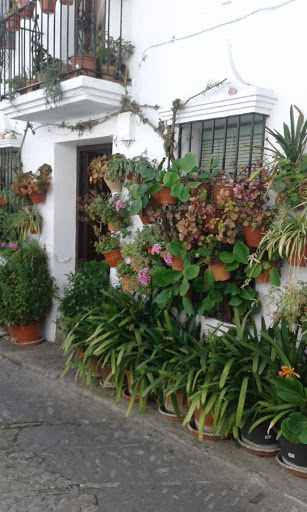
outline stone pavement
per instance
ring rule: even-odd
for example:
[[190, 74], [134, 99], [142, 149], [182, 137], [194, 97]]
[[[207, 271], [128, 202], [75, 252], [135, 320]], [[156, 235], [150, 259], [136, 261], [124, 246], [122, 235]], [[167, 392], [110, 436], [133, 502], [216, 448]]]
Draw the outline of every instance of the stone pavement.
[[284, 473], [274, 459], [264, 459], [253, 456], [240, 449], [234, 441], [213, 442], [205, 441], [200, 445], [187, 428], [163, 419], [153, 403], [144, 414], [139, 414], [135, 405], [129, 418], [124, 417], [127, 401], [116, 406], [110, 392], [100, 395], [98, 388], [91, 392], [80, 383], [75, 383], [72, 372], [60, 380], [64, 361], [58, 345], [49, 343], [25, 350], [16, 348], [0, 338], [0, 512], [122, 512], [123, 508], [128, 512], [286, 512], [307, 512], [307, 481]]

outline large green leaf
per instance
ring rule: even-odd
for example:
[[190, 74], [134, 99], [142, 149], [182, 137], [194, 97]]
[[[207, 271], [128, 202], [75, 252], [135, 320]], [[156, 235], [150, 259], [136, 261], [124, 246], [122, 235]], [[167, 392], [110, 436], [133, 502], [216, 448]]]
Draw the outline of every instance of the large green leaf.
[[271, 381], [275, 387], [277, 393], [280, 398], [286, 402], [295, 405], [300, 405], [301, 401], [303, 397], [303, 386], [299, 381], [294, 378], [290, 377], [290, 378], [277, 377]]
[[208, 311], [212, 310], [215, 306], [215, 302], [210, 299], [208, 295], [202, 302], [199, 307], [198, 309], [198, 313], [201, 314], [202, 314], [206, 311]]
[[176, 173], [169, 171], [165, 173], [163, 180], [163, 184], [168, 187], [171, 188], [174, 184], [179, 182], [180, 181], [180, 177]]
[[197, 265], [188, 265], [184, 268], [183, 273], [184, 277], [189, 280], [194, 279], [198, 276], [199, 272], [199, 266]]
[[175, 284], [182, 276], [182, 272], [171, 269], [168, 269], [159, 267], [153, 271], [153, 280], [154, 280], [153, 284], [156, 286], [163, 287], [168, 286], [172, 284]]
[[274, 267], [273, 266], [270, 270], [269, 275], [271, 284], [272, 284], [275, 286], [280, 286], [280, 277], [278, 272], [276, 268]]
[[190, 299], [188, 295], [186, 295], [182, 298], [182, 302], [184, 310], [187, 314], [192, 315], [195, 313], [195, 312]]
[[228, 271], [232, 271], [238, 268], [239, 266], [239, 262], [235, 261], [234, 262], [229, 264], [225, 266], [225, 270]]
[[207, 288], [211, 288], [214, 284], [215, 283], [215, 279], [213, 271], [208, 268], [207, 268], [204, 273], [204, 281], [205, 285]]
[[187, 153], [181, 160], [181, 165], [183, 170], [187, 173], [189, 173], [195, 168], [196, 164], [196, 155], [192, 153]]
[[241, 298], [237, 296], [234, 296], [229, 300], [228, 304], [234, 307], [239, 306], [242, 302]]
[[156, 303], [162, 306], [169, 300], [172, 296], [173, 291], [172, 288], [167, 288], [158, 294], [155, 300]]
[[222, 301], [223, 297], [223, 296], [220, 290], [218, 290], [214, 289], [209, 291], [208, 297], [211, 301], [215, 303], [220, 302]]
[[130, 211], [131, 215], [137, 215], [142, 209], [143, 204], [142, 203], [142, 199], [136, 199], [131, 201]]
[[185, 202], [189, 199], [190, 195], [189, 188], [188, 186], [183, 186], [182, 190], [180, 191], [179, 196], [180, 201]]
[[185, 278], [184, 278], [181, 283], [180, 288], [180, 295], [183, 296], [187, 293], [190, 287], [189, 281]]
[[222, 262], [229, 264], [234, 262], [235, 258], [235, 257], [232, 252], [224, 251], [220, 253], [219, 257]]
[[242, 242], [238, 241], [240, 242], [236, 242], [233, 248], [233, 253], [237, 261], [246, 264], [248, 263], [249, 250], [247, 246]]
[[180, 239], [176, 238], [171, 241], [170, 246], [169, 244], [171, 254], [179, 257], [182, 253], [184, 249], [184, 245], [182, 241]]
[[174, 197], [179, 197], [180, 193], [184, 186], [182, 183], [178, 182], [179, 183], [175, 183], [171, 188], [171, 195]]

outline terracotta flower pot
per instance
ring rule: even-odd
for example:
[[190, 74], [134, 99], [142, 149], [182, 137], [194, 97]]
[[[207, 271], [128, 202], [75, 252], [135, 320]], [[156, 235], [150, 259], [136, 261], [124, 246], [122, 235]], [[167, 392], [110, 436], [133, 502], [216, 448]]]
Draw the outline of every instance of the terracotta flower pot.
[[151, 224], [149, 217], [150, 216], [139, 214], [139, 216], [141, 220], [144, 225]]
[[111, 372], [112, 371], [110, 366], [108, 365], [103, 365], [105, 366], [101, 366], [100, 372], [102, 381], [105, 382], [108, 378], [107, 386], [108, 384], [112, 387], [114, 387], [115, 382], [114, 380], [114, 376], [112, 376], [108, 379], [109, 376]]
[[246, 243], [247, 247], [257, 247], [259, 244], [264, 234], [261, 230], [261, 227], [244, 226], [243, 225], [243, 230]]
[[233, 188], [228, 186], [222, 187], [213, 186], [213, 196], [216, 207], [219, 209], [224, 207], [228, 201], [234, 201], [234, 195]]
[[10, 325], [7, 325], [8, 332], [11, 339], [15, 339], [17, 338], [16, 333], [16, 328]]
[[[270, 283], [270, 269], [263, 269], [259, 276], [255, 277], [255, 282], [262, 283]], [[270, 263], [272, 267], [276, 267], [276, 263], [277, 262], [273, 261], [268, 262]]]
[[215, 217], [211, 216], [206, 216], [205, 219], [205, 229], [207, 233], [213, 234], [217, 234], [218, 232], [218, 224], [220, 223], [216, 222], [211, 227], [210, 221]]
[[15, 330], [15, 335], [17, 339], [19, 345], [26, 344], [39, 340], [40, 336], [40, 324], [38, 323], [33, 323], [35, 324], [31, 324], [24, 326], [17, 327], [13, 330]]
[[[93, 55], [83, 54], [76, 54], [74, 58], [74, 56], [69, 57], [70, 63], [73, 69], [76, 68], [85, 68], [82, 72], [82, 69], [79, 73], [80, 74], [92, 77], [96, 77], [97, 76], [96, 71], [96, 63]], [[72, 78], [78, 76], [78, 73], [73, 73]], [[85, 71], [87, 70], [94, 70], [92, 71]]]
[[[211, 414], [209, 412], [205, 417], [204, 431], [207, 432], [213, 432], [213, 418]], [[202, 410], [202, 406], [199, 407], [194, 410], [194, 417], [196, 426], [198, 429], [200, 416]]]
[[107, 223], [108, 227], [108, 230], [111, 231], [118, 231], [118, 228], [114, 225], [109, 222]]
[[288, 258], [288, 264], [291, 266], [307, 267], [307, 242], [302, 249], [300, 253], [299, 254], [296, 250], [292, 256]]
[[128, 275], [123, 275], [122, 278], [122, 287], [124, 291], [132, 291], [133, 289], [132, 276]]
[[23, 89], [19, 91], [21, 95], [26, 94], [33, 91], [33, 89], [32, 85], [34, 85], [36, 83], [35, 80], [31, 79], [32, 80], [26, 80], [25, 84], [20, 84], [20, 87], [23, 87]]
[[102, 252], [107, 262], [111, 268], [115, 268], [117, 265], [118, 261], [122, 260], [123, 258], [121, 254], [121, 249], [119, 248], [112, 251], [106, 252]]
[[43, 13], [48, 14], [54, 13], [56, 0], [39, 0], [40, 2], [41, 8]]
[[43, 203], [45, 200], [45, 192], [38, 193], [36, 192], [31, 192], [33, 193], [29, 194], [29, 197], [32, 203], [35, 204]]
[[161, 204], [160, 199], [160, 191], [158, 191], [154, 193], [150, 196], [153, 198], [157, 205], [160, 205]]
[[224, 281], [228, 280], [231, 276], [230, 272], [225, 270], [226, 265], [228, 264], [220, 262], [222, 263], [218, 263], [210, 264], [208, 265], [209, 269], [214, 273], [215, 281]]
[[[28, 5], [21, 11], [20, 16], [22, 20], [24, 16], [27, 19], [32, 18], [33, 16], [35, 5], [34, 3]], [[17, 0], [17, 4], [19, 9], [23, 8], [28, 2], [30, 0]]]
[[113, 193], [117, 193], [121, 192], [122, 188], [122, 182], [118, 181], [112, 181], [104, 177], [104, 180], [106, 184], [111, 191]]
[[[187, 401], [184, 402], [184, 391], [183, 389], [179, 389], [176, 393], [176, 397], [178, 405], [179, 411], [182, 412], [186, 411], [188, 407]], [[166, 411], [170, 413], [175, 413], [175, 410], [171, 399], [171, 395], [165, 397], [164, 402], [164, 406]]]
[[78, 359], [79, 359], [83, 358], [84, 354], [84, 352], [83, 348], [79, 347], [76, 347], [75, 351]]
[[69, 5], [69, 6], [73, 5], [74, 1], [75, 0], [60, 0], [60, 3], [63, 5]]
[[136, 178], [134, 178], [132, 173], [129, 173], [127, 176], [127, 180], [136, 184], [140, 184], [142, 183], [142, 179], [141, 176], [138, 175]]
[[[125, 373], [127, 380], [128, 388], [130, 396], [132, 393], [132, 389], [130, 377], [130, 373], [129, 370], [126, 370]], [[136, 396], [139, 397], [139, 393], [137, 393]]]
[[182, 271], [184, 268], [183, 263], [181, 257], [177, 256], [173, 256], [172, 259], [171, 265], [173, 270]]
[[9, 17], [6, 21], [6, 28], [10, 31], [19, 31], [20, 27], [20, 24], [18, 15], [15, 14], [15, 15]]
[[[30, 230], [30, 225], [31, 225], [29, 221], [27, 224], [27, 228], [30, 232], [32, 234], [36, 234], [39, 233], [35, 230], [37, 229], [31, 228]], [[41, 225], [40, 223], [39, 232], [41, 231]]]
[[160, 204], [163, 205], [175, 205], [177, 202], [177, 198], [173, 197], [171, 194], [171, 189], [168, 187], [164, 186], [160, 191], [159, 196]]
[[117, 83], [120, 83], [120, 79], [116, 78], [117, 72], [118, 71], [116, 67], [114, 66], [101, 65], [100, 68], [101, 74], [101, 78], [105, 80], [110, 81]]
[[0, 206], [6, 206], [7, 204], [3, 196], [0, 195]]
[[140, 270], [141, 270], [141, 268], [140, 264], [133, 260], [131, 260], [131, 266], [134, 271], [137, 272]]

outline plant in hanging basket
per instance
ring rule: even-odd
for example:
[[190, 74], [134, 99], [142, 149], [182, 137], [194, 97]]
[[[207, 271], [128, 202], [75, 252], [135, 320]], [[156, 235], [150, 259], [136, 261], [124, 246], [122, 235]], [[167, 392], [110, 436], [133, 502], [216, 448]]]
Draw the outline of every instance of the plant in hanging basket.
[[[125, 157], [120, 154], [111, 154], [107, 155], [103, 155], [95, 157], [90, 160], [88, 172], [89, 178], [89, 184], [97, 184], [101, 188], [103, 179], [108, 166], [111, 162], [115, 163], [115, 160], [120, 160], [121, 162], [119, 167], [122, 169], [124, 166]], [[123, 172], [122, 181], [123, 181], [125, 175]]]
[[117, 262], [123, 259], [121, 252], [120, 245], [120, 240], [119, 236], [113, 235], [109, 232], [108, 234], [100, 236], [98, 241], [96, 241], [94, 245], [97, 253], [101, 253], [104, 255], [109, 266], [113, 268], [117, 266]]
[[41, 230], [41, 224], [42, 220], [40, 215], [36, 207], [26, 207], [12, 214], [11, 221], [11, 228], [20, 234], [25, 241], [27, 232], [30, 231], [31, 234], [40, 234]]
[[131, 265], [122, 260], [118, 262], [118, 264], [116, 268], [116, 273], [120, 279], [121, 277], [123, 290], [127, 291], [131, 291], [135, 288], [137, 277], [136, 279], [136, 274]]
[[130, 220], [128, 210], [128, 204], [117, 195], [100, 194], [96, 191], [92, 191], [83, 198], [83, 199], [78, 202], [79, 210], [85, 214], [82, 220], [94, 222], [94, 231], [98, 233], [101, 232], [103, 225], [107, 224], [111, 227], [110, 231], [119, 230], [124, 230], [124, 236], [128, 234], [127, 229], [130, 224]]
[[46, 191], [50, 188], [52, 170], [51, 166], [47, 164], [43, 164], [43, 165], [39, 167], [37, 173], [34, 173], [31, 171], [24, 173], [20, 173], [16, 175], [12, 183], [12, 188], [15, 193], [19, 195], [24, 196], [28, 195], [33, 203], [39, 203], [44, 201]]
[[162, 179], [162, 171], [161, 171], [164, 160], [162, 160], [158, 167], [155, 167], [155, 162], [147, 162], [139, 166], [139, 173], [141, 177], [141, 184], [137, 184], [136, 182], [131, 182], [127, 181], [125, 185], [128, 188], [131, 201], [130, 211], [131, 215], [136, 215], [140, 213], [150, 206], [159, 204], [154, 199], [154, 195], [160, 191]]
[[153, 246], [159, 239], [153, 228], [148, 226], [144, 226], [143, 230], [137, 230], [135, 234], [134, 239], [132, 242], [125, 244], [122, 248], [122, 253], [123, 257], [130, 258], [132, 267], [134, 271], [138, 271], [142, 268], [149, 267], [151, 260], [148, 251], [148, 245]]
[[284, 318], [288, 329], [298, 337], [299, 330], [301, 330], [303, 340], [307, 341], [307, 283], [298, 280], [298, 283], [292, 283], [288, 284], [282, 288], [278, 288], [270, 289], [267, 295], [269, 299], [269, 304], [273, 310], [272, 316], [273, 320], [277, 322]]
[[252, 206], [245, 206], [240, 206], [239, 215], [239, 220], [243, 227], [244, 234], [246, 243], [249, 247], [257, 247], [259, 244], [265, 232], [272, 222], [277, 212], [272, 209], [259, 209]]

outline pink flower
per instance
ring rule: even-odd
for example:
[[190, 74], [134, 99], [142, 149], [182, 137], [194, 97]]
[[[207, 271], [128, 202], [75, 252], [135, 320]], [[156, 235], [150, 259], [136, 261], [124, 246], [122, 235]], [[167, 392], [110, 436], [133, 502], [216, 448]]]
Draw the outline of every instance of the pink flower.
[[112, 204], [114, 202], [114, 198], [112, 195], [109, 199], [109, 203]]
[[19, 245], [17, 241], [13, 242], [9, 242], [8, 245], [11, 249], [12, 251], [16, 251], [18, 249]]
[[167, 263], [169, 265], [171, 264], [172, 260], [173, 259], [171, 254], [169, 252], [164, 255], [164, 259], [165, 263]]
[[5, 248], [6, 246], [6, 242], [2, 242], [1, 244], [1, 248]]
[[160, 244], [154, 244], [152, 248], [151, 253], [153, 256], [156, 252], [156, 254], [159, 254], [162, 248]]
[[147, 271], [149, 270], [146, 268], [142, 268], [138, 273], [138, 279], [140, 282], [142, 284], [146, 286], [148, 285], [151, 279], [150, 275], [148, 275]]
[[123, 208], [125, 207], [125, 203], [123, 201], [119, 200], [117, 201], [116, 201], [115, 205], [116, 211], [118, 211]]

